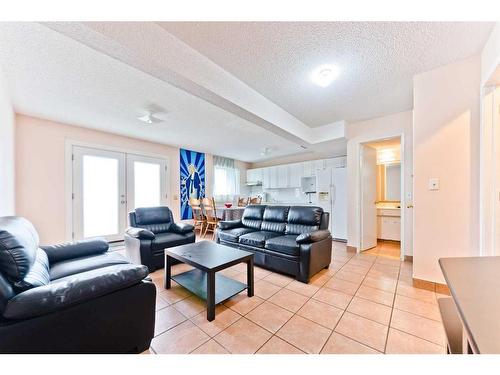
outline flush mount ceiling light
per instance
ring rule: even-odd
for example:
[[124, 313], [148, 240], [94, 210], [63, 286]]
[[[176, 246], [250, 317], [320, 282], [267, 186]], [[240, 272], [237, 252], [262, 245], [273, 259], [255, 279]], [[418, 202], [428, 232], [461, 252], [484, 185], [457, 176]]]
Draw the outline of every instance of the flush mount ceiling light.
[[153, 113], [149, 113], [145, 115], [137, 118], [137, 119], [145, 123], [146, 124], [151, 124], [163, 122], [163, 120], [159, 118], [155, 117]]
[[149, 103], [144, 110], [141, 110], [141, 112], [146, 114], [137, 117], [137, 119], [148, 125], [164, 122], [165, 120], [164, 116], [168, 113], [163, 107], [153, 103]]
[[271, 149], [266, 147], [267, 148], [262, 149], [260, 153], [261, 156], [266, 156], [270, 154], [271, 153]]
[[312, 72], [311, 77], [312, 82], [321, 87], [327, 87], [338, 77], [339, 73], [339, 69], [334, 65], [321, 65]]

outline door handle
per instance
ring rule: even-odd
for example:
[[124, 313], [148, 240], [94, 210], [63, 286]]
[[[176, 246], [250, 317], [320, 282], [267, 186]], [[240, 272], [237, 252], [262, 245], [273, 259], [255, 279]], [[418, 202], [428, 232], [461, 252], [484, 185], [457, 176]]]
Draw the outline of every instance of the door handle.
[[411, 204], [407, 205], [407, 208], [411, 208], [415, 207]]

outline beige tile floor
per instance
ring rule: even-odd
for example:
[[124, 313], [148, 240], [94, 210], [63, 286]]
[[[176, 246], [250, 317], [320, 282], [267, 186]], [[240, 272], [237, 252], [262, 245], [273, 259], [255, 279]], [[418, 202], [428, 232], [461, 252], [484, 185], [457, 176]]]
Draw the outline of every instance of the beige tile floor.
[[[222, 354], [235, 353], [319, 353], [323, 354], [350, 353], [445, 353], [445, 338], [438, 310], [436, 293], [412, 287], [412, 263], [400, 261], [395, 255], [398, 244], [386, 242], [379, 244], [376, 248], [359, 255], [347, 252], [345, 243], [334, 242], [332, 248], [332, 264], [313, 277], [309, 284], [300, 283], [290, 277], [255, 267], [255, 297], [248, 298], [245, 291], [217, 307], [216, 318], [213, 322], [207, 322], [204, 302], [175, 283], [170, 291], [163, 288], [163, 269], [150, 274], [158, 290], [155, 334], [149, 353], [165, 354], [170, 353]], [[223, 271], [227, 276], [246, 281], [246, 266], [242, 264]], [[181, 264], [174, 266], [174, 273], [183, 272], [191, 267]]]

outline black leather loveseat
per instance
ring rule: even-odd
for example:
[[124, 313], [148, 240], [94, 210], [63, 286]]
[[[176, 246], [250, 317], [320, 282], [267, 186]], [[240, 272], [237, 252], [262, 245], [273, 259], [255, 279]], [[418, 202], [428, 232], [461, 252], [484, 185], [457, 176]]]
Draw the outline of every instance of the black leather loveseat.
[[254, 252], [254, 263], [277, 271], [293, 275], [300, 281], [307, 283], [311, 277], [322, 269], [328, 267], [331, 261], [332, 238], [328, 230], [329, 214], [319, 207], [305, 206], [279, 206], [251, 205], [246, 207], [241, 220], [220, 222], [217, 232], [217, 242], [226, 245]]
[[125, 246], [127, 255], [130, 260], [137, 264], [142, 264], [148, 267], [150, 272], [153, 272], [157, 269], [164, 267], [164, 249], [167, 248], [195, 242], [195, 237], [194, 226], [188, 223], [175, 223], [171, 211], [168, 207], [162, 206], [160, 207], [154, 207], [138, 208], [134, 211], [129, 213], [130, 228], [128, 228], [125, 234]]
[[0, 217], [0, 353], [137, 353], [148, 349], [154, 333], [156, 288], [151, 282], [144, 280], [148, 273], [147, 267], [131, 264], [117, 252], [108, 252], [108, 244], [103, 240], [91, 240], [52, 246], [39, 246], [37, 231], [24, 217]]

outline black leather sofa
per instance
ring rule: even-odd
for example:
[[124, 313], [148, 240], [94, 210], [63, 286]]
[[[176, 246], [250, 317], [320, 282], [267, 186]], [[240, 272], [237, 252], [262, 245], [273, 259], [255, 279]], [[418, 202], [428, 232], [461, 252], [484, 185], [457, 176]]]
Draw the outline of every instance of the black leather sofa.
[[131, 261], [137, 264], [142, 264], [148, 267], [149, 271], [153, 272], [157, 269], [164, 268], [164, 249], [167, 248], [195, 242], [195, 234], [193, 225], [186, 223], [175, 223], [171, 210], [167, 207], [156, 207], [138, 208], [134, 211], [129, 213], [130, 228], [128, 228], [125, 234], [125, 242], [126, 254]]
[[30, 222], [22, 217], [0, 217], [0, 353], [138, 353], [148, 349], [154, 334], [156, 290], [154, 284], [146, 280], [148, 273], [147, 267], [131, 264], [117, 252], [108, 252], [108, 242], [99, 239], [49, 246], [39, 246], [38, 234]]
[[329, 214], [319, 207], [305, 206], [279, 206], [251, 205], [246, 207], [241, 220], [233, 221], [223, 221], [219, 223], [216, 239], [218, 243], [254, 252], [254, 264], [295, 276], [297, 280], [308, 283], [311, 277], [322, 269], [328, 267], [331, 261], [332, 238], [328, 229], [329, 219]]

